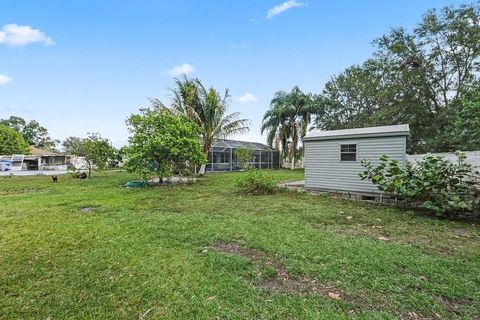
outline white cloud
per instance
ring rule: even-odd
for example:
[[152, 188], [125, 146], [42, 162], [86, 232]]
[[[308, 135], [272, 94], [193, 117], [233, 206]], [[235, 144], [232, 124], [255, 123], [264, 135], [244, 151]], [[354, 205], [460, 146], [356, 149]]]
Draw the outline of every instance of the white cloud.
[[271, 19], [275, 16], [280, 14], [285, 11], [292, 8], [297, 7], [303, 6], [303, 3], [298, 2], [295, 0], [291, 0], [284, 2], [281, 4], [274, 7], [269, 10], [266, 17], [267, 19]]
[[34, 29], [29, 26], [23, 26], [15, 24], [6, 24], [0, 31], [0, 44], [4, 44], [12, 46], [24, 46], [31, 43], [39, 42], [45, 45], [52, 45], [54, 44], [53, 40], [44, 33], [38, 29]]
[[247, 92], [241, 96], [237, 98], [237, 101], [241, 103], [249, 103], [258, 101], [258, 98], [249, 92]]
[[195, 67], [187, 63], [184, 63], [184, 64], [177, 66], [176, 66], [169, 71], [168, 73], [172, 76], [179, 76], [183, 74], [189, 74], [195, 72]]
[[13, 80], [11, 77], [1, 74], [0, 75], [0, 87], [1, 85], [5, 85], [7, 84]]

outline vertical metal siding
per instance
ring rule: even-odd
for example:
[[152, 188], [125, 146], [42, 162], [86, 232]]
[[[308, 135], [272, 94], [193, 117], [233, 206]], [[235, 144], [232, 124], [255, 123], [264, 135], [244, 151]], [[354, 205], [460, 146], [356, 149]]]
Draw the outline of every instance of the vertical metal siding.
[[[373, 164], [377, 164], [380, 157], [385, 154], [398, 161], [401, 166], [405, 165], [406, 153], [405, 155], [406, 141], [406, 136], [394, 136], [390, 137], [360, 138], [329, 140], [305, 141], [305, 187], [308, 189], [322, 189], [364, 193], [379, 193], [378, 189], [370, 181], [362, 181], [358, 175], [363, 169], [359, 160], [366, 159], [371, 160]], [[357, 144], [357, 161], [353, 162], [340, 162], [340, 144]]]

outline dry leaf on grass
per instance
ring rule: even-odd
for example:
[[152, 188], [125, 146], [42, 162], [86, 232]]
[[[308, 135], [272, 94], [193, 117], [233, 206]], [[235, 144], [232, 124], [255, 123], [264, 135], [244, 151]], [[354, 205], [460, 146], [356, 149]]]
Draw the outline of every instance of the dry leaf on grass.
[[332, 292], [328, 292], [328, 296], [332, 299], [336, 300], [340, 300], [341, 299], [340, 294], [339, 294]]

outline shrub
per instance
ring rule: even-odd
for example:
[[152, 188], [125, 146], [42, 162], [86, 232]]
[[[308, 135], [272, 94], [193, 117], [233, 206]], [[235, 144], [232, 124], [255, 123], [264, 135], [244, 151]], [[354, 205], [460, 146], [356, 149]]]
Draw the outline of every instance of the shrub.
[[474, 170], [472, 166], [465, 162], [466, 156], [462, 153], [457, 153], [458, 162], [454, 163], [437, 156], [428, 155], [416, 163], [407, 163], [406, 168], [401, 168], [396, 160], [391, 160], [386, 156], [382, 156], [379, 163], [375, 168], [370, 161], [362, 160], [362, 164], [366, 170], [359, 174], [362, 180], [370, 180], [382, 191], [395, 197], [400, 197], [412, 202], [420, 202], [422, 207], [432, 210], [439, 215], [449, 216], [467, 213], [474, 214], [480, 210], [480, 173]]
[[145, 181], [151, 176], [157, 176], [162, 183], [164, 178], [169, 178], [177, 172], [193, 172], [194, 166], [198, 164], [202, 164], [206, 162], [206, 158], [201, 148], [198, 137], [199, 133], [199, 128], [195, 123], [188, 119], [169, 109], [162, 107], [154, 107], [150, 109], [141, 109], [139, 114], [132, 115], [127, 121], [131, 135], [129, 138], [129, 146], [123, 149], [126, 159], [124, 165], [128, 171], [135, 172], [141, 175]]
[[272, 175], [268, 171], [257, 170], [253, 169], [245, 173], [239, 174], [235, 184], [239, 192], [245, 194], [257, 195], [266, 194], [271, 194], [277, 192], [277, 187]]
[[242, 147], [235, 149], [235, 155], [241, 167], [246, 170], [250, 169], [249, 161], [250, 163], [253, 159], [254, 155], [254, 150], [243, 147]]

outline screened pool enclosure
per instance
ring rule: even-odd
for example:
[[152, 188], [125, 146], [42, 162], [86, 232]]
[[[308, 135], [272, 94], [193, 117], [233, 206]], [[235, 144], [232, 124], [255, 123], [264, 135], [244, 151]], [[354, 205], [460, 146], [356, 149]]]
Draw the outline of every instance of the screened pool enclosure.
[[213, 172], [236, 171], [243, 169], [237, 161], [235, 154], [235, 150], [239, 148], [247, 148], [253, 150], [253, 156], [251, 162], [249, 162], [250, 166], [259, 169], [276, 169], [280, 168], [280, 157], [279, 152], [268, 146], [260, 143], [231, 140], [215, 140], [213, 143], [208, 155], [208, 162], [206, 168], [206, 172]]

